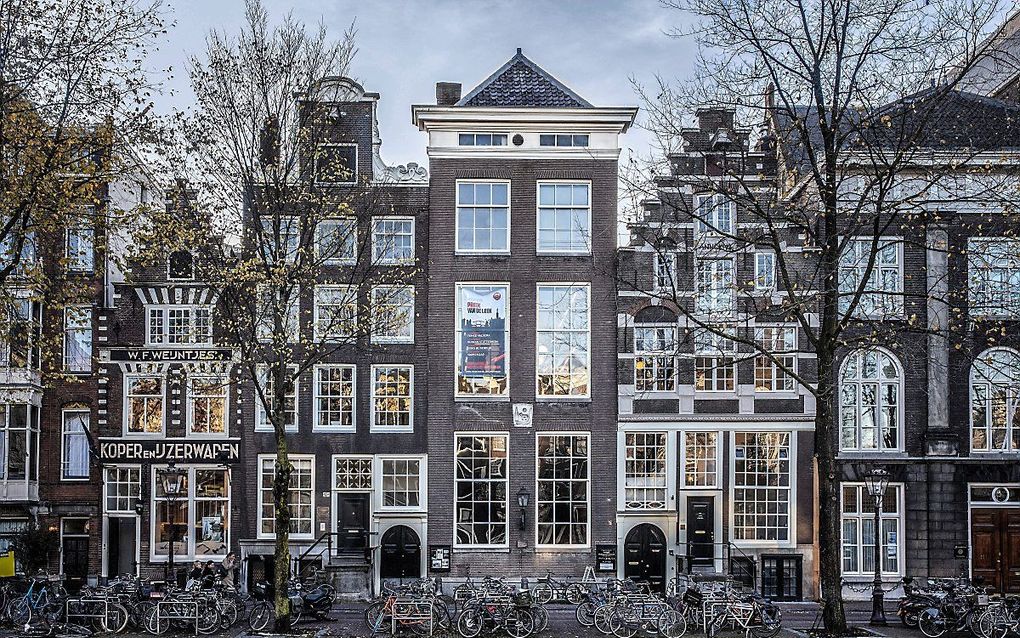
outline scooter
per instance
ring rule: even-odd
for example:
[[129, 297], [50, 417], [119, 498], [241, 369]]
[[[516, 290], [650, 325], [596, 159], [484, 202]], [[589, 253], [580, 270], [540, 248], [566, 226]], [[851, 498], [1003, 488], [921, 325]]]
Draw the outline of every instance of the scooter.
[[904, 594], [898, 605], [897, 614], [900, 618], [903, 625], [912, 628], [917, 628], [920, 614], [926, 609], [938, 606], [940, 597], [929, 590], [920, 590], [913, 587], [913, 577], [904, 577], [902, 581]]
[[290, 586], [289, 597], [291, 601], [292, 624], [297, 624], [306, 614], [321, 620], [326, 618], [336, 599], [336, 590], [330, 584], [321, 584], [306, 592], [299, 581], [292, 581]]

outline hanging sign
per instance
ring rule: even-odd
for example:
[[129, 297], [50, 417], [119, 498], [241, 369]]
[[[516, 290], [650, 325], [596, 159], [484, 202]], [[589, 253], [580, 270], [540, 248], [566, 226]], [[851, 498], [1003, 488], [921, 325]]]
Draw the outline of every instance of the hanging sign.
[[480, 286], [462, 286], [460, 290], [460, 329], [461, 333], [459, 374], [464, 377], [504, 377], [506, 373], [506, 312], [507, 302], [506, 287]]

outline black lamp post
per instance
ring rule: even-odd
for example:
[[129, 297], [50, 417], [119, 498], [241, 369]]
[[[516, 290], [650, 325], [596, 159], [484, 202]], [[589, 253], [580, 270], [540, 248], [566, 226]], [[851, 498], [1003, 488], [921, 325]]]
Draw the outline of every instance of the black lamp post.
[[518, 504], [520, 509], [519, 522], [519, 529], [523, 531], [526, 529], [526, 510], [529, 503], [530, 493], [523, 487], [518, 491], [517, 496]]
[[170, 583], [171, 576], [174, 572], [174, 564], [176, 533], [175, 506], [181, 496], [185, 486], [187, 471], [176, 468], [174, 463], [170, 463], [167, 468], [160, 470], [160, 476], [163, 493], [167, 503], [169, 536], [168, 551], [168, 558], [165, 576], [165, 582]]
[[884, 468], [872, 468], [864, 477], [866, 487], [874, 502], [874, 539], [875, 567], [872, 596], [873, 606], [870, 624], [883, 626], [887, 624], [884, 609], [884, 594], [881, 575], [882, 567], [882, 539], [881, 518], [883, 498], [889, 483], [889, 474]]

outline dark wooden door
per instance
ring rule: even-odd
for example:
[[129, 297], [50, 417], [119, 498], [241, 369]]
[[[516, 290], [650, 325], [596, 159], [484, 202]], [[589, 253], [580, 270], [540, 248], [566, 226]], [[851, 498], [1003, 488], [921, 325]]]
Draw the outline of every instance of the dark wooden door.
[[687, 508], [687, 526], [688, 554], [693, 561], [705, 563], [714, 559], [714, 530], [715, 526], [714, 497], [688, 497]]
[[415, 579], [420, 577], [421, 553], [421, 544], [418, 535], [409, 527], [401, 525], [389, 528], [383, 535], [381, 541], [381, 554], [380, 577], [384, 579], [403, 579], [410, 578]]
[[62, 572], [65, 577], [65, 586], [69, 591], [76, 592], [84, 585], [88, 572], [89, 561], [88, 556], [88, 549], [89, 541], [88, 537], [64, 537], [62, 541]]
[[342, 551], [349, 551], [364, 550], [368, 545], [369, 517], [369, 494], [358, 493], [354, 494], [339, 493], [337, 497], [337, 518], [338, 548]]
[[1005, 593], [1020, 593], [1020, 509], [994, 508], [996, 509], [972, 509], [971, 514], [971, 528], [972, 576], [998, 591]]
[[624, 577], [649, 583], [653, 591], [664, 591], [666, 564], [666, 547], [665, 538], [661, 530], [653, 524], [646, 523], [637, 526], [628, 533], [625, 542], [625, 564]]

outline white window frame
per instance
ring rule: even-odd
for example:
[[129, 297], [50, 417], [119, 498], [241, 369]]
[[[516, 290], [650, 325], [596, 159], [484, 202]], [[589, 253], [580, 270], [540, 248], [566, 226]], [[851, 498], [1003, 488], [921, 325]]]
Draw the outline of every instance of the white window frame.
[[[311, 485], [309, 489], [310, 497], [310, 518], [309, 533], [290, 532], [289, 538], [296, 540], [309, 540], [314, 539], [316, 532], [316, 484], [315, 479], [316, 467], [314, 454], [289, 454], [288, 458], [293, 465], [295, 461], [309, 462]], [[258, 515], [256, 520], [257, 530], [257, 539], [272, 539], [276, 538], [275, 529], [275, 512], [273, 518], [274, 533], [263, 533], [263, 522], [268, 519], [261, 518], [264, 504], [263, 498], [266, 491], [262, 486], [263, 470], [264, 464], [267, 460], [272, 464], [274, 477], [275, 475], [276, 454], [261, 454], [257, 456], [258, 467], [258, 483], [256, 487], [257, 493]], [[290, 491], [301, 491], [301, 488], [290, 488]], [[290, 476], [294, 476], [293, 468]], [[270, 498], [272, 493], [270, 488]]]
[[[10, 483], [37, 484], [39, 479], [39, 455], [41, 439], [41, 408], [28, 402], [10, 401], [3, 404], [3, 409], [0, 413], [0, 482], [6, 481]], [[12, 432], [25, 432], [24, 476], [11, 478], [10, 474], [11, 452], [10, 438]], [[24, 407], [26, 414], [26, 421], [24, 427], [13, 427], [11, 419], [12, 409], [16, 407]]]
[[[186, 415], [188, 426], [187, 437], [192, 438], [224, 438], [229, 435], [230, 399], [229, 393], [230, 381], [226, 374], [204, 373], [188, 375], [187, 382]], [[211, 401], [222, 399], [223, 405], [223, 432], [201, 432], [193, 430], [195, 423], [195, 400], [200, 398]], [[218, 383], [223, 395], [204, 394], [198, 395], [195, 389], [195, 380], [208, 380]]]
[[[622, 465], [622, 491], [619, 497], [621, 505], [618, 510], [630, 512], [657, 512], [668, 511], [670, 507], [669, 480], [670, 464], [669, 440], [673, 433], [666, 431], [629, 431], [622, 432], [622, 452], [620, 456]], [[661, 459], [644, 456], [638, 459], [635, 451], [634, 464], [642, 464], [646, 467], [650, 464], [661, 465], [661, 472], [647, 473], [632, 473], [628, 471], [628, 463], [631, 459], [628, 452], [630, 448], [646, 450], [657, 450], [661, 448]], [[661, 490], [663, 499], [628, 499], [628, 491], [632, 491], [636, 494], [640, 493], [646, 496], [651, 492]], [[661, 445], [658, 441], [648, 444], [648, 437], [661, 438]], [[627, 439], [631, 436], [635, 437], [635, 444], [629, 444]], [[637, 437], [645, 437], [642, 443], [637, 443]], [[653, 483], [649, 485], [641, 485], [640, 482]]]
[[[778, 358], [790, 358], [788, 367], [793, 373], [797, 373], [798, 367], [798, 332], [797, 327], [783, 324], [757, 324], [754, 328], [754, 338], [759, 350], [754, 357], [754, 391], [758, 393], [772, 395], [787, 393], [795, 393], [797, 389], [797, 380], [781, 368], [772, 359], [761, 352], [767, 352]], [[775, 340], [769, 343], [765, 343], [765, 332], [778, 330], [784, 333], [793, 335], [792, 346], [781, 351], [775, 348]], [[758, 371], [765, 368], [771, 371], [771, 388], [759, 387], [758, 380]], [[788, 383], [790, 387], [778, 387], [781, 380]]]
[[[356, 263], [358, 255], [358, 231], [357, 218], [350, 216], [339, 216], [320, 220], [316, 225], [314, 243], [316, 256], [325, 266], [340, 265], [351, 265]], [[350, 256], [335, 254], [325, 254], [322, 249], [321, 232], [325, 226], [342, 227], [349, 223], [352, 227], [342, 238], [345, 243], [352, 243], [354, 255]]]
[[[415, 419], [415, 385], [414, 380], [415, 371], [413, 364], [373, 364], [370, 369], [369, 405], [370, 409], [370, 432], [410, 433], [414, 431]], [[409, 405], [407, 426], [394, 426], [377, 424], [375, 404], [376, 398], [376, 371], [381, 368], [393, 368], [408, 369], [408, 401]]]
[[[866, 520], [873, 523], [874, 512], [864, 513], [863, 499], [870, 496], [865, 485], [859, 482], [842, 482], [840, 486], [839, 513], [840, 517], [840, 526], [841, 572], [843, 576], [858, 577], [870, 579], [874, 577], [874, 569], [864, 571], [864, 550], [869, 548], [874, 552], [874, 543], [864, 544], [863, 524]], [[883, 509], [881, 513], [881, 520], [884, 526], [885, 521], [892, 520], [897, 522], [895, 549], [897, 570], [885, 570], [888, 559], [888, 550], [893, 544], [882, 543], [882, 573], [884, 577], [899, 577], [905, 573], [904, 532], [906, 522], [904, 510], [904, 485], [900, 483], [889, 483], [883, 499]], [[856, 559], [859, 569], [855, 571], [845, 571], [847, 543], [845, 537], [845, 523], [848, 518], [855, 520], [857, 524], [855, 548], [857, 552]], [[845, 513], [845, 495], [843, 490], [847, 487], [855, 488], [857, 492], [857, 511], [852, 514]], [[885, 507], [890, 498], [896, 499], [897, 509], [895, 513], [888, 512]]]
[[[358, 179], [358, 144], [354, 143], [343, 143], [321, 142], [316, 144], [316, 150], [312, 168], [315, 184], [319, 186], [348, 186], [356, 184]], [[319, 179], [319, 163], [320, 161], [319, 150], [324, 147], [354, 147], [354, 167], [346, 167], [351, 170], [351, 175], [352, 179], [343, 181], [323, 181]]]
[[[512, 202], [511, 181], [499, 179], [458, 179], [455, 183], [455, 213], [454, 218], [455, 224], [454, 233], [456, 254], [485, 254], [508, 255], [511, 251], [511, 228], [512, 221], [511, 216]], [[466, 248], [461, 246], [460, 239], [460, 208], [475, 210], [481, 208], [503, 208], [503, 205], [480, 205], [476, 203], [465, 204], [460, 201], [460, 188], [462, 184], [469, 184], [476, 185], [481, 184], [494, 185], [498, 184], [506, 186], [507, 192], [506, 214], [507, 226], [505, 236], [506, 249], [492, 249]], [[490, 236], [492, 231], [490, 225]]]
[[[230, 551], [230, 545], [234, 531], [231, 513], [232, 507], [232, 490], [233, 472], [227, 467], [216, 465], [185, 465], [177, 467], [187, 473], [187, 496], [177, 500], [187, 503], [188, 520], [184, 521], [174, 520], [175, 525], [183, 525], [186, 531], [183, 537], [179, 535], [177, 544], [186, 543], [186, 553], [173, 555], [175, 563], [200, 559], [223, 559]], [[226, 504], [226, 517], [224, 535], [225, 550], [223, 554], [196, 554], [195, 522], [197, 514], [197, 504], [200, 500]], [[158, 503], [165, 502], [165, 497], [158, 497], [157, 487], [161, 471], [167, 466], [153, 465], [150, 474], [149, 509], [150, 507], [149, 560], [154, 563], [168, 563], [168, 553], [174, 549], [170, 546], [166, 555], [156, 553], [157, 539]], [[197, 486], [196, 477], [197, 471], [215, 471], [222, 472], [226, 478], [226, 498], [196, 497]]]
[[776, 276], [777, 272], [776, 267], [776, 254], [771, 251], [758, 251], [754, 253], [755, 272], [754, 285], [755, 291], [761, 293], [774, 293], [777, 289]]
[[[592, 506], [591, 495], [592, 467], [591, 463], [592, 455], [592, 437], [590, 432], [576, 431], [544, 431], [535, 433], [535, 482], [534, 487], [535, 501], [533, 510], [534, 514], [534, 540], [536, 549], [579, 549], [591, 547], [591, 536]], [[542, 437], [558, 437], [556, 436], [581, 437], [586, 438], [586, 461], [587, 475], [584, 481], [586, 486], [585, 503], [587, 517], [585, 521], [585, 542], [581, 544], [575, 543], [539, 543], [539, 516], [538, 511], [541, 505], [539, 498], [540, 491], [539, 466], [540, 461], [538, 440]], [[571, 472], [571, 476], [567, 481], [572, 484], [580, 480], [574, 477]], [[553, 500], [549, 501], [555, 511], [556, 500], [555, 495]], [[557, 525], [554, 512], [552, 525]], [[554, 484], [559, 479], [550, 479]], [[572, 499], [568, 502], [573, 503]]]
[[[81, 221], [65, 229], [64, 255], [67, 271], [73, 273], [95, 273], [95, 250], [96, 230], [93, 225]], [[80, 238], [83, 232], [87, 235], [88, 250], [83, 259], [88, 262], [84, 267], [78, 267], [75, 261], [81, 259], [82, 256], [71, 255], [71, 238], [75, 233]], [[85, 206], [83, 213], [90, 216], [94, 212], [94, 206]]]
[[[274, 428], [269, 418], [262, 401], [259, 397], [258, 391], [253, 388], [252, 392], [255, 405], [255, 417], [254, 432], [273, 432]], [[295, 404], [293, 425], [285, 425], [285, 433], [299, 432], [301, 411], [300, 406], [300, 376], [295, 376], [293, 380], [294, 388], [294, 400]], [[257, 382], [262, 385], [263, 390], [267, 390], [269, 366], [265, 364], [258, 364], [255, 369], [260, 378]], [[288, 368], [288, 374], [292, 374], [297, 371], [297, 366], [291, 364]]]
[[[89, 481], [91, 476], [91, 452], [89, 444], [89, 430], [91, 426], [91, 410], [87, 407], [82, 406], [64, 408], [61, 412], [61, 461], [61, 482], [76, 482]], [[69, 449], [68, 442], [69, 436], [81, 436], [85, 441], [86, 450], [85, 471], [83, 476], [68, 476], [69, 463], [68, 456]], [[80, 434], [76, 432], [69, 432], [67, 428], [69, 415], [85, 415], [83, 429]]]
[[[258, 306], [255, 319], [254, 332], [256, 339], [261, 343], [271, 343], [273, 339], [272, 310], [270, 305], [276, 301], [268, 298], [271, 292], [267, 285], [260, 285], [257, 290], [256, 302]], [[287, 310], [283, 319], [285, 323], [284, 328], [287, 332], [288, 343], [293, 343], [300, 340], [301, 326], [300, 297], [296, 289], [291, 291]]]
[[[494, 147], [505, 147], [508, 145], [509, 137], [508, 133], [479, 131], [473, 131], [471, 132], [458, 132], [457, 137], [458, 146], [463, 147], [481, 147], [485, 148]], [[502, 144], [477, 144], [477, 138], [480, 135], [489, 135], [491, 140], [498, 137], [502, 138]], [[461, 136], [467, 136], [471, 136], [472, 144], [463, 144], [461, 141]]]
[[[345, 432], [352, 433], [356, 431], [357, 425], [357, 366], [350, 364], [318, 364], [313, 367], [313, 419], [312, 432]], [[325, 396], [320, 393], [320, 372], [328, 370], [349, 371], [351, 392], [349, 396], [351, 407], [351, 422], [349, 426], [343, 425], [337, 426], [320, 424], [320, 417], [322, 413], [320, 402]], [[341, 379], [340, 384], [347, 383]], [[345, 397], [340, 395], [341, 400]], [[330, 384], [335, 383], [330, 380]]]
[[[93, 325], [94, 313], [92, 307], [88, 305], [74, 305], [65, 308], [63, 314], [63, 370], [68, 373], [75, 374], [91, 374], [93, 367], [93, 359], [94, 337]], [[69, 346], [72, 341], [72, 334], [80, 334], [87, 334], [88, 342], [87, 354], [88, 358], [87, 368], [80, 369], [72, 368], [69, 353]], [[83, 321], [80, 325], [71, 325], [71, 322], [77, 312]]]
[[[425, 498], [425, 487], [427, 483], [427, 460], [424, 455], [404, 454], [386, 454], [375, 457], [378, 465], [376, 488], [376, 497], [380, 511], [390, 512], [417, 511], [427, 510], [427, 502]], [[385, 465], [387, 461], [408, 462], [416, 462], [418, 466], [418, 485], [417, 492], [418, 504], [405, 506], [387, 505], [385, 501], [386, 490], [385, 485], [386, 474]]]
[[[736, 229], [737, 208], [736, 203], [732, 198], [724, 194], [702, 194], [694, 196], [694, 225], [697, 237], [720, 237], [734, 234]], [[728, 214], [728, 226], [721, 223], [723, 211]], [[706, 206], [706, 202], [711, 202], [711, 210], [703, 210]]]
[[[635, 392], [642, 395], [651, 394], [675, 394], [677, 390], [678, 366], [677, 347], [678, 343], [678, 327], [673, 324], [666, 325], [658, 324], [635, 324], [634, 329], [634, 380]], [[661, 331], [669, 331], [672, 336], [666, 336], [661, 347], [658, 347], [658, 333], [653, 339], [656, 343], [656, 347], [651, 349], [639, 349], [640, 341], [637, 333], [644, 330]], [[642, 388], [638, 365], [638, 360], [651, 360], [651, 378], [652, 388]], [[668, 379], [667, 387], [660, 387], [659, 380], [659, 373], [663, 368], [664, 360], [669, 360], [672, 370], [672, 374]], [[646, 361], [645, 366], [649, 365]]]
[[[594, 234], [593, 223], [593, 188], [591, 180], [538, 180], [536, 186], [536, 254], [543, 255], [591, 255]], [[541, 221], [543, 208], [564, 209], [572, 211], [584, 210], [587, 214], [586, 221], [587, 225], [586, 236], [580, 237], [583, 247], [579, 248], [575, 247], [575, 242], [571, 239], [571, 247], [567, 249], [551, 248], [542, 248], [541, 235], [542, 228]], [[586, 207], [574, 204], [545, 206], [541, 205], [541, 192], [542, 186], [559, 186], [586, 186], [588, 194], [588, 203]], [[571, 229], [572, 236], [575, 231]]]
[[[563, 148], [581, 148], [588, 147], [590, 143], [590, 134], [586, 133], [579, 134], [577, 133], [539, 133], [539, 146], [548, 148], [552, 147]], [[543, 138], [552, 136], [552, 144], [545, 144]], [[562, 144], [559, 142], [567, 141], [561, 138], [570, 138], [569, 143]], [[583, 143], [579, 143], [578, 138], [584, 138]]]
[[[967, 257], [968, 277], [968, 303], [970, 317], [1014, 319], [1020, 316], [1020, 238], [1001, 237], [972, 237], [968, 239]], [[1003, 246], [1002, 253], [989, 259], [989, 248], [993, 245]], [[1004, 274], [1005, 282], [993, 281], [986, 276], [992, 272]], [[988, 298], [983, 307], [979, 303], [980, 295]]]
[[277, 242], [273, 228], [276, 217], [270, 214], [260, 218], [262, 229], [258, 243], [258, 252], [265, 262], [272, 264], [280, 263], [293, 264], [297, 259], [301, 246], [301, 220], [298, 215], [286, 214], [279, 215], [279, 221], [281, 242], [280, 249], [285, 253], [281, 255], [273, 255]]
[[[904, 258], [903, 237], [881, 236], [876, 244], [876, 251], [881, 252], [890, 247], [896, 248], [896, 259], [897, 285], [896, 290], [890, 292], [868, 284], [863, 284], [863, 290], [872, 292], [863, 292], [854, 311], [854, 318], [869, 320], [882, 320], [902, 317], [905, 309], [904, 290]], [[839, 311], [844, 316], [849, 308], [850, 298], [858, 288], [862, 287], [859, 278], [867, 266], [867, 259], [874, 241], [874, 237], [855, 237], [848, 240], [844, 247], [844, 254], [852, 249], [855, 253], [856, 261], [849, 265], [844, 263], [844, 256], [840, 255], [840, 262], [838, 267]], [[883, 267], [877, 255], [871, 273], [872, 277], [881, 285], [883, 271], [893, 271], [891, 266]], [[872, 299], [876, 300], [874, 312], [869, 312], [864, 306]], [[845, 279], [849, 279], [852, 290], [845, 290], [843, 283]], [[863, 252], [858, 251], [863, 245]]]
[[[313, 292], [313, 331], [315, 341], [328, 342], [338, 342], [351, 339], [357, 334], [358, 326], [358, 292], [356, 286], [341, 284], [317, 284]], [[343, 330], [345, 319], [334, 320], [325, 326], [321, 320], [323, 314], [320, 310], [323, 306], [334, 307], [343, 312], [351, 313], [351, 323], [349, 331]], [[334, 303], [324, 304], [319, 294], [341, 293], [341, 304]]]
[[[454, 443], [452, 450], [453, 470], [452, 492], [453, 514], [453, 547], [460, 549], [490, 549], [505, 550], [509, 548], [510, 529], [511, 517], [510, 489], [511, 469], [510, 465], [511, 449], [509, 432], [481, 431], [455, 431], [453, 439]], [[457, 526], [458, 490], [457, 465], [458, 440], [462, 437], [502, 437], [505, 442], [505, 475], [502, 480], [506, 483], [505, 515], [505, 542], [496, 544], [470, 544], [458, 542]], [[489, 478], [485, 480], [491, 483], [493, 479]], [[498, 503], [489, 499], [488, 503]]]
[[[591, 284], [587, 282], [537, 282], [536, 287], [536, 301], [535, 305], [536, 331], [535, 397], [538, 401], [583, 401], [590, 400], [592, 380], [591, 360], [591, 313], [592, 309]], [[579, 333], [583, 331], [578, 329], [559, 330], [554, 328], [546, 329], [540, 328], [540, 321], [541, 307], [538, 301], [543, 288], [585, 288], [587, 302], [586, 327], [583, 332], [587, 335], [586, 368], [587, 377], [586, 390], [584, 394], [542, 394], [540, 380], [541, 374], [538, 364], [539, 355], [538, 348], [539, 337], [543, 332], [556, 333]]]
[[[837, 402], [838, 410], [837, 415], [839, 446], [840, 452], [896, 453], [904, 450], [905, 430], [904, 417], [905, 389], [904, 368], [898, 357], [884, 348], [870, 347], [853, 350], [841, 361], [837, 383], [838, 398]], [[857, 357], [857, 373], [854, 378], [847, 381], [856, 386], [855, 431], [855, 446], [845, 446], [843, 440], [843, 396], [844, 378], [848, 364], [853, 357]], [[863, 409], [861, 388], [865, 385], [877, 384], [875, 412], [876, 447], [862, 447], [862, 421]], [[885, 445], [882, 424], [882, 415], [885, 402], [883, 388], [887, 385], [896, 385], [896, 446], [890, 447]], [[874, 352], [879, 358], [876, 368], [878, 376], [873, 378], [863, 377], [863, 358], [870, 352]], [[896, 370], [897, 379], [891, 382], [881, 376], [881, 360], [883, 356], [889, 358]]]
[[[736, 362], [739, 356], [737, 344], [732, 338], [722, 336], [706, 329], [699, 329], [694, 332], [693, 341], [694, 350], [693, 359], [695, 372], [694, 391], [698, 394], [732, 394], [738, 391], [739, 385], [739, 367]], [[708, 389], [708, 384], [703, 388], [697, 388], [697, 376], [700, 368], [711, 372], [711, 378], [706, 374], [706, 383], [710, 378], [712, 382], [712, 388]], [[719, 371], [724, 369], [731, 369], [732, 388], [718, 387], [720, 380], [726, 381], [720, 377]], [[699, 365], [699, 359], [715, 361], [711, 368], [705, 368]], [[699, 342], [700, 335], [706, 335], [711, 341], [711, 345], [706, 348], [704, 343]], [[722, 365], [726, 360], [730, 361], [728, 365]]]
[[[371, 343], [398, 343], [403, 344], [414, 343], [415, 328], [416, 291], [414, 286], [390, 285], [378, 285], [371, 289], [370, 305], [373, 321]], [[400, 327], [400, 331], [408, 334], [386, 334], [396, 325], [378, 325], [381, 314], [395, 314], [397, 308], [405, 310], [409, 308], [408, 321]], [[410, 291], [410, 304], [393, 304], [397, 294], [403, 294]], [[376, 296], [381, 293], [385, 294], [382, 302], [377, 301]], [[387, 313], [379, 312], [383, 308], [387, 309]]]
[[[510, 395], [511, 357], [512, 338], [511, 333], [511, 311], [510, 284], [507, 280], [503, 282], [455, 282], [455, 300], [456, 308], [454, 314], [454, 393], [455, 399], [488, 401], [495, 400], [508, 400]], [[462, 306], [462, 289], [476, 287], [503, 288], [506, 301], [505, 334], [506, 345], [505, 352], [506, 387], [505, 391], [498, 394], [474, 394], [461, 392], [459, 387], [461, 352], [461, 340], [462, 330], [460, 320], [460, 310]]]
[[[372, 263], [378, 265], [409, 265], [414, 263], [416, 251], [416, 226], [415, 217], [411, 216], [373, 216], [371, 220]], [[411, 254], [410, 258], [384, 258], [379, 254], [377, 237], [379, 236], [377, 224], [387, 222], [410, 222], [410, 238]]]
[[[736, 267], [735, 260], [731, 257], [705, 257], [696, 259], [695, 268], [695, 313], [716, 316], [722, 315], [729, 316], [736, 312]], [[728, 264], [726, 268], [719, 267], [720, 264]]]
[[[1005, 386], [1007, 414], [1005, 418], [1006, 424], [1004, 439], [1006, 445], [1004, 449], [992, 447], [992, 439], [993, 399], [989, 394], [992, 384], [986, 375], [985, 380], [975, 381], [977, 365], [996, 353], [1000, 352], [1020, 363], [1020, 354], [1014, 348], [994, 346], [984, 350], [971, 363], [968, 376], [969, 446], [971, 454], [988, 455], [1014, 454], [1020, 451], [1020, 446], [1014, 444], [1014, 437], [1020, 437], [1014, 422], [1020, 415], [1020, 370], [1009, 366], [1015, 376], [1004, 384], [994, 384], [1000, 387]], [[975, 425], [974, 421], [975, 395], [976, 383], [984, 388], [985, 397], [983, 401], [985, 416], [985, 426], [979, 429], [986, 430], [986, 446], [981, 448], [974, 447]]]
[[[123, 376], [123, 416], [122, 431], [124, 437], [159, 438], [164, 437], [167, 427], [167, 378], [165, 374], [157, 373], [128, 373]], [[131, 395], [129, 392], [131, 381], [136, 378], [156, 378], [160, 380], [161, 392], [160, 396], [161, 406], [161, 429], [157, 432], [147, 432], [143, 431], [133, 432], [129, 430], [130, 418], [130, 400], [132, 396], [142, 397], [146, 405], [149, 399], [153, 399], [156, 395]]]
[[[374, 456], [370, 454], [334, 454], [331, 458], [331, 491], [347, 493], [374, 493], [377, 485]], [[367, 474], [359, 471], [357, 476], [368, 478], [368, 485], [342, 485], [338, 479], [340, 475], [340, 462], [351, 462], [363, 467], [367, 467]], [[349, 476], [352, 473], [344, 473]]]
[[[103, 486], [103, 514], [129, 515], [134, 516], [138, 514], [136, 504], [140, 502], [142, 481], [141, 465], [117, 465], [104, 467]], [[116, 499], [119, 506], [120, 500], [128, 499], [128, 507], [124, 509], [111, 509], [109, 506], [111, 498]], [[119, 492], [111, 495], [110, 486], [128, 485], [127, 494], [122, 496]], [[121, 471], [126, 474], [127, 481], [119, 481]], [[111, 472], [118, 480], [111, 480]]]
[[[751, 547], [795, 547], [797, 539], [797, 461], [797, 430], [753, 430], [731, 431], [729, 443], [729, 467], [728, 471], [729, 485], [729, 541], [735, 545]], [[785, 489], [787, 493], [787, 540], [737, 539], [735, 523], [736, 509], [735, 493], [740, 486], [736, 486], [736, 434], [787, 434], [789, 486], [759, 486], [759, 489]]]
[[[717, 490], [721, 489], [720, 478], [723, 464], [722, 460], [723, 436], [721, 432], [714, 430], [680, 430], [679, 435], [680, 456], [679, 471], [679, 482], [685, 489], [694, 490]], [[688, 462], [695, 459], [687, 457], [690, 451], [687, 439], [688, 435], [709, 435], [714, 437], [713, 447], [715, 452], [714, 457], [705, 457], [705, 461], [714, 460], [715, 464], [714, 469], [711, 473], [706, 472], [705, 476], [711, 475], [711, 483], [703, 485], [688, 482]]]
[[[664, 292], [679, 291], [679, 282], [677, 276], [678, 253], [674, 250], [666, 252], [656, 252], [653, 256], [654, 284], [654, 291], [659, 292]], [[669, 281], [664, 281], [664, 274]]]
[[[199, 346], [213, 346], [214, 320], [214, 313], [212, 305], [206, 304], [146, 304], [145, 309], [145, 345], [166, 348], [193, 348]], [[170, 329], [170, 312], [186, 311], [187, 317], [188, 340], [184, 342], [169, 343]], [[158, 313], [162, 329], [160, 333], [162, 341], [155, 341], [153, 337], [152, 322], [154, 313]], [[198, 311], [208, 312], [208, 333], [202, 334], [197, 329], [200, 324], [198, 317]]]

